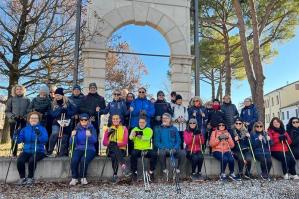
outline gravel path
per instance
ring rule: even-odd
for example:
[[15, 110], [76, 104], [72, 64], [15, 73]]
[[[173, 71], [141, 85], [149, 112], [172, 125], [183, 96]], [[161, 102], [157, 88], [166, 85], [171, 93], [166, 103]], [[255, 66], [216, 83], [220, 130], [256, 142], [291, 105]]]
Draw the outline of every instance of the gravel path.
[[78, 186], [69, 188], [66, 183], [40, 183], [32, 187], [22, 187], [10, 185], [8, 186], [1, 185], [0, 192], [0, 198], [25, 198], [50, 198], [48, 199], [65, 198], [91, 199], [95, 198], [108, 199], [138, 198], [139, 199], [148, 198], [152, 199], [157, 198], [161, 199], [172, 198], [170, 199], [181, 198], [191, 199], [194, 198], [219, 198], [231, 199], [236, 198], [241, 199], [258, 198], [265, 199], [269, 198], [273, 199], [275, 198], [280, 199], [285, 198], [290, 199], [295, 198], [299, 198], [299, 182], [293, 181], [278, 180], [276, 181], [253, 181], [253, 187], [250, 181], [238, 182], [227, 182], [213, 181], [193, 183], [185, 181], [186, 182], [181, 183], [182, 194], [176, 194], [174, 185], [170, 183], [166, 184], [159, 183], [151, 184], [151, 192], [145, 192], [142, 183], [133, 185], [124, 184], [122, 185], [105, 184], [93, 183], [83, 187], [79, 185]]

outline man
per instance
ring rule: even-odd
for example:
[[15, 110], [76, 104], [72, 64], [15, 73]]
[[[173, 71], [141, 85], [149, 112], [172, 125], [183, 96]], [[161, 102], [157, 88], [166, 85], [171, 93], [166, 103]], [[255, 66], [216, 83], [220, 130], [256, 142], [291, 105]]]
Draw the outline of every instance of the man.
[[177, 93], [174, 91], [172, 91], [171, 94], [171, 101], [170, 105], [171, 103], [171, 107], [172, 109], [175, 104], [176, 98]]
[[245, 124], [249, 132], [253, 131], [252, 130], [252, 128], [255, 122], [257, 122], [259, 118], [258, 112], [256, 106], [253, 104], [251, 99], [250, 98], [246, 98], [244, 101], [244, 106], [241, 111], [240, 117], [243, 121]]
[[75, 85], [72, 90], [72, 94], [69, 98], [70, 102], [74, 106], [75, 110], [75, 114], [73, 118], [72, 119], [72, 128], [73, 130], [79, 121], [80, 109], [82, 102], [84, 98], [84, 96], [81, 91], [81, 87], [79, 85]]
[[227, 127], [227, 129], [230, 133], [230, 131], [234, 125], [234, 122], [239, 115], [238, 111], [236, 107], [231, 101], [231, 97], [229, 95], [225, 95], [223, 98], [223, 103], [221, 107], [221, 109], [224, 114], [224, 120]]
[[[91, 118], [91, 121], [94, 127], [97, 131], [97, 137], [99, 137], [100, 115], [100, 110], [104, 110], [106, 107], [105, 99], [97, 93], [97, 87], [96, 83], [90, 83], [89, 86], [89, 92], [84, 98], [82, 101], [80, 109], [81, 114], [82, 113], [88, 113]], [[96, 151], [96, 155], [100, 154], [99, 153], [99, 144], [98, 139], [97, 142], [95, 144]]]

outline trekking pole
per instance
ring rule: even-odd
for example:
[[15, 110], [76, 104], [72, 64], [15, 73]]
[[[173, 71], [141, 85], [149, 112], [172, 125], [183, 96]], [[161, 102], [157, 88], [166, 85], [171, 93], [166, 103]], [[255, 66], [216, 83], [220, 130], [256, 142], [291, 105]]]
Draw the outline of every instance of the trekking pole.
[[287, 140], [286, 139], [286, 143], [288, 147], [293, 159], [294, 159], [295, 163], [297, 161], [291, 148]]
[[205, 175], [207, 181], [209, 178], [208, 178], [206, 166], [205, 159], [203, 151], [202, 142], [200, 137], [199, 140], [201, 149], [201, 153], [203, 157], [203, 162], [205, 171]]
[[[225, 142], [233, 159], [234, 159], [234, 157], [228, 142], [226, 139]], [[241, 177], [240, 176], [240, 181], [241, 181], [243, 185], [244, 183]], [[238, 168], [238, 172], [240, 173], [239, 166]], [[243, 155], [243, 159], [244, 161], [244, 156]], [[238, 181], [236, 179], [233, 180]], [[245, 163], [246, 162], [244, 162], [244, 163]], [[230, 170], [230, 172], [231, 172], [231, 171]], [[234, 172], [234, 171], [233, 170], [233, 172]]]
[[33, 178], [34, 180], [34, 175], [36, 167], [36, 160], [37, 146], [38, 137], [40, 136], [40, 132], [37, 126], [34, 131], [35, 131], [35, 138], [34, 153], [34, 167], [33, 174]]
[[[271, 163], [272, 161], [272, 156], [270, 144], [269, 140], [267, 138], [269, 135], [268, 136], [267, 132], [265, 132], [266, 136], [266, 138], [267, 142], [270, 155], [271, 159]], [[273, 174], [272, 175], [274, 180], [276, 180], [275, 176], [274, 163], [272, 167], [272, 172]]]
[[88, 142], [88, 137], [86, 136], [85, 144], [84, 157], [83, 173], [83, 178], [85, 178], [85, 174], [86, 164], [87, 148]]
[[222, 176], [223, 172], [222, 174], [223, 171], [225, 175], [224, 160], [223, 162], [224, 157], [224, 153], [223, 142], [221, 139], [220, 144], [222, 145], [221, 150], [222, 157], [221, 162], [221, 169], [220, 180], [222, 180]]
[[262, 139], [260, 142], [261, 142], [262, 149], [265, 163], [267, 173], [268, 177], [269, 182], [270, 180], [269, 175], [269, 171], [267, 162], [264, 148]]
[[173, 168], [173, 176], [175, 183], [176, 188], [176, 192], [177, 194], [181, 194], [181, 190], [179, 182], [179, 177], [177, 175], [176, 168], [176, 164], [173, 152], [174, 151], [170, 150], [170, 159], [171, 165]]
[[[243, 162], [244, 162], [247, 173], [250, 174], [250, 173], [247, 166], [247, 161], [245, 160], [243, 152], [240, 145], [239, 141], [237, 141], [237, 144], [240, 151]], [[250, 180], [252, 187], [253, 185], [252, 178], [249, 176], [248, 176]]]
[[284, 159], [287, 171], [287, 175], [289, 172], [289, 170], [287, 162], [285, 150], [284, 141], [281, 141], [283, 150]]
[[103, 174], [105, 169], [106, 163], [107, 162], [109, 157], [108, 158], [109, 151], [109, 147], [107, 147], [106, 156], [104, 160], [104, 162], [101, 172], [100, 176], [100, 180], [104, 179], [103, 178]]
[[141, 151], [142, 168], [143, 170], [143, 177], [145, 192], [150, 192], [150, 186], [148, 174], [146, 170], [145, 169], [144, 158], [145, 152], [143, 151]]
[[65, 113], [62, 113], [61, 116], [60, 125], [60, 129], [58, 137], [57, 152], [56, 156], [57, 155], [58, 156], [60, 154], [62, 142], [63, 133], [64, 129], [65, 119]]
[[75, 136], [72, 136], [72, 143], [70, 151], [70, 163], [69, 176], [71, 173], [71, 166], [73, 154], [74, 148]]
[[[14, 140], [13, 145], [13, 147], [11, 148], [9, 156], [10, 156], [10, 159], [8, 167], [5, 178], [4, 185], [6, 185], [7, 180], [9, 171], [10, 169], [11, 164], [13, 156], [13, 150], [15, 149], [18, 137], [18, 133]], [[14, 133], [16, 133], [17, 129], [17, 125], [18, 127], [17, 122], [14, 130]]]
[[98, 125], [99, 137], [99, 144], [98, 148], [99, 146], [100, 156], [102, 156], [102, 139], [101, 135], [100, 122], [100, 112], [97, 112], [97, 121]]
[[250, 148], [254, 162], [255, 167], [256, 171], [257, 175], [258, 173], [257, 162], [255, 156], [255, 155], [253, 151], [251, 140], [250, 136], [248, 139]]

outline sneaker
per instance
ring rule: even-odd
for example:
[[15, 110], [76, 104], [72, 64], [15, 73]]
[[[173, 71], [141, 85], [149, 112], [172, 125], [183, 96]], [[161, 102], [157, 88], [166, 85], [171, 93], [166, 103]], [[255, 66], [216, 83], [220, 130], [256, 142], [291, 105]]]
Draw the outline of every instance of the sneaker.
[[233, 173], [232, 172], [229, 176], [230, 179], [234, 181], [239, 181], [242, 180], [238, 177]]
[[128, 170], [126, 165], [124, 164], [121, 165], [122, 173], [125, 177], [128, 177], [132, 175], [132, 173]]
[[138, 176], [137, 172], [133, 172], [135, 173], [132, 173], [132, 180], [133, 182], [137, 182], [138, 178]]
[[224, 173], [222, 173], [219, 175], [221, 181], [222, 180], [226, 180], [227, 178], [226, 174]]
[[86, 178], [82, 178], [81, 181], [81, 185], [87, 185], [88, 183]]
[[290, 179], [297, 180], [299, 180], [299, 176], [297, 175], [290, 175]]
[[192, 181], [197, 181], [198, 177], [196, 174], [197, 173], [192, 173], [190, 177]]
[[289, 180], [290, 178], [289, 174], [287, 172], [283, 177], [284, 180]]
[[261, 176], [262, 179], [265, 180], [269, 180], [269, 178], [268, 174], [266, 174], [262, 173]]
[[119, 180], [117, 175], [114, 174], [112, 177], [112, 183], [118, 183]]
[[17, 185], [25, 185], [26, 184], [26, 180], [28, 179], [24, 178], [21, 178], [17, 183]]
[[69, 184], [70, 186], [74, 186], [78, 184], [78, 179], [75, 179], [73, 177]]
[[251, 179], [252, 178], [251, 174], [246, 173], [242, 176], [246, 179]]
[[168, 183], [169, 179], [169, 172], [166, 168], [164, 171], [163, 169], [163, 174], [164, 178]]
[[46, 155], [50, 158], [55, 158], [56, 156], [56, 155], [52, 153], [53, 154], [50, 154]]
[[149, 176], [149, 180], [150, 182], [154, 182], [155, 178], [154, 175], [154, 171], [150, 171], [148, 172]]
[[196, 174], [197, 176], [197, 181], [204, 181], [204, 177], [200, 174], [202, 173], [198, 173]]
[[34, 184], [34, 179], [32, 178], [27, 178], [26, 183], [28, 185]]

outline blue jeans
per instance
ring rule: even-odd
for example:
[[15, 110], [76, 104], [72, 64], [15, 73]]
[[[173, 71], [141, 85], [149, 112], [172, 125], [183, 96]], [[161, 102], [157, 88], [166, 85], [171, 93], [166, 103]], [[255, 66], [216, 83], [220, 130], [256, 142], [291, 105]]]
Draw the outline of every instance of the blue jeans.
[[[75, 150], [73, 154], [71, 162], [71, 166], [72, 178], [76, 179], [81, 178], [86, 178], [87, 170], [90, 162], [94, 159], [95, 155], [96, 152], [92, 150], [87, 150], [86, 155], [86, 160], [85, 160], [84, 153], [86, 151], [82, 150]], [[84, 166], [84, 159], [85, 161], [85, 167]], [[80, 170], [78, 169], [79, 167], [80, 164]]]
[[221, 167], [221, 173], [225, 173], [225, 170], [228, 163], [229, 167], [230, 173], [234, 173], [234, 159], [231, 153], [232, 152], [224, 152], [223, 155], [223, 160], [222, 157], [222, 152], [215, 151], [214, 153], [213, 151], [213, 156], [218, 160], [220, 161]]

